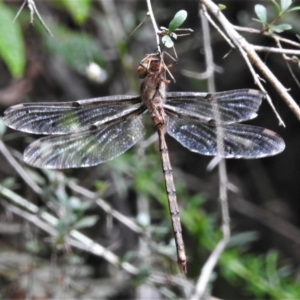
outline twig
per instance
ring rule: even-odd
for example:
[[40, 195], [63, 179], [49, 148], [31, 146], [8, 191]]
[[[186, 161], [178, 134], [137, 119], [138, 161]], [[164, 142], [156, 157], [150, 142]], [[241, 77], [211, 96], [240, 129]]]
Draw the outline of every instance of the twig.
[[[298, 87], [300, 90], [300, 84], [291, 67], [289, 63], [289, 61], [294, 61], [293, 58], [288, 58], [286, 54], [284, 54], [282, 55], [284, 59], [288, 69], [290, 73]], [[278, 48], [282, 49], [281, 44], [279, 40], [275, 40], [278, 47]]]
[[[217, 141], [219, 164], [219, 197], [221, 206], [222, 218], [222, 227], [223, 237], [216, 246], [203, 267], [199, 278], [195, 288], [194, 294], [192, 295], [191, 299], [203, 299], [209, 281], [211, 277], [212, 272], [225, 248], [230, 239], [230, 222], [228, 206], [227, 191], [227, 187], [228, 183], [225, 160], [222, 157], [224, 153], [224, 134], [223, 129], [220, 125], [220, 113], [217, 104], [216, 104], [213, 111], [216, 122], [217, 134]], [[213, 55], [211, 46], [210, 33], [207, 19], [204, 10], [200, 9], [200, 14], [203, 36], [203, 41], [205, 52], [206, 68], [213, 68], [214, 63], [213, 60]], [[208, 84], [209, 92], [215, 92], [214, 72], [213, 71], [208, 79]]]
[[68, 185], [72, 190], [82, 195], [83, 196], [94, 200], [97, 205], [103, 209], [103, 211], [112, 216], [121, 223], [136, 233], [141, 235], [146, 236], [146, 234], [142, 228], [129, 218], [125, 216], [119, 212], [115, 210], [95, 193], [92, 192], [80, 186], [73, 182], [69, 182]]
[[260, 88], [260, 90], [266, 93], [266, 99], [271, 107], [274, 113], [279, 121], [279, 124], [285, 127], [285, 124], [281, 118], [274, 105], [273, 104], [271, 99], [261, 82], [261, 80], [259, 76], [255, 71], [246, 53], [243, 48], [240, 47], [239, 50], [243, 57], [254, 79], [255, 84]]
[[215, 23], [207, 12], [206, 8], [203, 4], [202, 6], [203, 14], [207, 19], [210, 23], [220, 34], [227, 42], [231, 47], [233, 50], [235, 47], [235, 46], [222, 30], [221, 30], [219, 26], [215, 25], [217, 24]]
[[263, 32], [263, 33], [259, 30], [252, 28], [236, 26], [237, 25], [232, 25], [233, 28], [238, 31], [243, 32], [254, 34], [263, 34], [263, 35], [268, 37], [272, 39], [276, 39], [283, 43], [285, 43], [295, 47], [300, 48], [300, 43], [295, 42], [288, 39], [283, 38], [277, 35], [268, 33], [269, 32]]
[[184, 69], [181, 70], [181, 73], [186, 76], [192, 78], [202, 80], [208, 79], [211, 75], [211, 73], [212, 71], [216, 73], [223, 73], [223, 68], [214, 64], [213, 68], [208, 70], [208, 69], [201, 73], [188, 70]]
[[17, 13], [13, 21], [13, 23], [15, 22], [25, 5], [27, 1], [27, 5], [30, 12], [30, 23], [33, 27], [34, 21], [34, 12], [38, 17], [38, 18], [43, 26], [44, 26], [46, 30], [52, 38], [54, 36], [43, 20], [38, 11], [35, 4], [34, 0], [25, 0]]
[[[234, 28], [233, 26], [226, 18], [220, 10], [217, 5], [210, 0], [200, 0], [201, 3], [205, 5], [209, 12], [215, 16], [222, 25], [227, 34], [231, 40], [238, 49], [243, 49], [248, 57], [250, 62], [257, 68], [264, 77], [273, 87], [285, 102], [299, 120], [300, 120], [300, 109], [298, 105], [294, 100], [289, 94], [286, 89], [259, 57], [255, 51], [252, 45], [247, 42]], [[254, 82], [257, 82], [256, 78]]]
[[34, 192], [40, 195], [42, 194], [42, 190], [41, 189], [28, 175], [21, 166], [12, 155], [10, 151], [9, 152], [5, 144], [0, 139], [0, 151], [7, 160], [24, 181], [28, 184], [27, 185], [31, 187]]
[[267, 52], [279, 54], [297, 55], [300, 55], [300, 50], [288, 49], [280, 48], [268, 47], [264, 46], [252, 45], [252, 46], [255, 51], [262, 52]]
[[153, 12], [151, 2], [151, 0], [147, 0], [148, 13], [151, 19], [154, 29], [156, 37], [157, 50], [160, 54], [161, 52], [160, 39], [158, 34], [160, 31], [157, 26], [155, 18]]

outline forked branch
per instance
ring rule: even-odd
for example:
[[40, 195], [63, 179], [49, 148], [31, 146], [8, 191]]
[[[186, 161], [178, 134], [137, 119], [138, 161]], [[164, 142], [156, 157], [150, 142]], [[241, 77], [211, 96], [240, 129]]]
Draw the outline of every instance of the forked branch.
[[[261, 59], [258, 55], [254, 46], [247, 42], [245, 38], [241, 36], [223, 14], [215, 3], [210, 0], [200, 0], [200, 3], [205, 6], [209, 13], [213, 15], [219, 22], [222, 26], [226, 34], [235, 46], [241, 53], [246, 61], [248, 60], [260, 73], [271, 85], [285, 102], [295, 115], [300, 122], [300, 109], [298, 105], [295, 101], [290, 95], [287, 90]], [[253, 74], [255, 83], [259, 85], [258, 75], [251, 70], [252, 74]], [[279, 119], [281, 124], [283, 124], [281, 120]], [[250, 67], [249, 63], [246, 64]]]

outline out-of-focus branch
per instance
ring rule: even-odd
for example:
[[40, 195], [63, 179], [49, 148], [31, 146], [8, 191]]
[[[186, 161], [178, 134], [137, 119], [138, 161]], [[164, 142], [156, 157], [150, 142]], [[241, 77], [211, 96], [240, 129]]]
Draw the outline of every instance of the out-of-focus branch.
[[156, 22], [153, 12], [151, 2], [151, 0], [147, 0], [148, 13], [151, 19], [155, 33], [157, 46], [157, 51], [161, 53], [160, 41], [158, 33], [160, 32], [156, 23]]
[[[210, 279], [213, 271], [219, 259], [230, 239], [230, 221], [228, 204], [227, 189], [228, 182], [225, 159], [223, 158], [224, 154], [224, 133], [221, 126], [218, 126], [221, 120], [218, 105], [214, 105], [214, 118], [217, 123], [217, 141], [219, 164], [218, 163], [219, 177], [219, 197], [222, 215], [222, 226], [221, 228], [223, 236], [214, 249], [205, 263], [202, 269], [193, 294], [191, 299], [203, 299]], [[210, 93], [215, 92], [215, 83], [213, 67], [214, 66], [213, 55], [211, 44], [210, 33], [208, 21], [205, 15], [205, 11], [201, 10], [199, 11], [202, 27], [206, 66], [207, 70], [211, 69], [211, 74], [208, 78], [208, 89]]]
[[40, 195], [42, 194], [42, 190], [31, 178], [26, 172], [23, 168], [16, 160], [3, 142], [4, 141], [0, 140], [0, 151], [2, 154], [7, 160], [15, 170], [20, 176], [27, 184], [27, 185], [31, 187], [34, 192]]
[[45, 28], [47, 32], [48, 32], [51, 37], [53, 37], [53, 35], [52, 33], [45, 23], [40, 15], [36, 6], [34, 0], [25, 0], [21, 6], [14, 19], [13, 22], [15, 22], [25, 5], [27, 3], [28, 8], [30, 12], [30, 23], [33, 27], [34, 21], [34, 14], [36, 14], [41, 23]]
[[237, 25], [232, 25], [235, 30], [240, 32], [244, 32], [254, 34], [261, 34], [272, 39], [274, 39], [278, 40], [282, 43], [284, 43], [295, 47], [300, 48], [300, 43], [295, 42], [291, 40], [284, 38], [281, 37], [275, 34], [271, 34], [267, 32], [263, 32], [263, 33], [259, 30], [252, 28], [236, 26]]

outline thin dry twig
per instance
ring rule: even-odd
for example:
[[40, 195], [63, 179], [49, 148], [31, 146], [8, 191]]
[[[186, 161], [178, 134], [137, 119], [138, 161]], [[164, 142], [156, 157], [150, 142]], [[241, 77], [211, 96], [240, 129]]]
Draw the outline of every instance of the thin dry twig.
[[232, 25], [235, 30], [237, 31], [249, 33], [253, 34], [257, 34], [261, 35], [262, 34], [267, 37], [278, 40], [283, 43], [299, 48], [300, 48], [300, 43], [295, 42], [291, 40], [284, 38], [281, 37], [275, 34], [271, 34], [267, 32], [263, 32], [263, 33], [259, 30], [253, 28], [236, 26], [237, 25]]
[[[293, 71], [289, 63], [289, 61], [293, 61], [294, 63], [294, 59], [289, 57], [285, 54], [282, 55], [284, 59], [288, 69], [295, 82], [299, 88], [300, 90], [300, 83]], [[282, 48], [280, 40], [275, 40], [277, 45], [279, 49], [283, 49]]]
[[160, 30], [159, 30], [157, 25], [156, 22], [153, 12], [151, 2], [151, 0], [147, 0], [148, 13], [151, 19], [155, 33], [157, 48], [157, 50], [160, 54], [161, 52], [160, 39], [159, 34]]
[[42, 191], [40, 187], [29, 177], [27, 173], [23, 168], [16, 160], [3, 142], [4, 141], [0, 140], [0, 151], [7, 160], [11, 165], [24, 181], [27, 185], [31, 187], [34, 192], [40, 195], [42, 194]]
[[13, 22], [14, 23], [18, 17], [22, 10], [26, 4], [27, 3], [28, 8], [30, 12], [30, 23], [33, 27], [34, 21], [34, 14], [36, 14], [41, 23], [45, 28], [47, 32], [48, 32], [51, 37], [53, 37], [53, 35], [52, 33], [45, 23], [40, 15], [36, 6], [34, 0], [25, 0], [21, 6], [14, 19]]

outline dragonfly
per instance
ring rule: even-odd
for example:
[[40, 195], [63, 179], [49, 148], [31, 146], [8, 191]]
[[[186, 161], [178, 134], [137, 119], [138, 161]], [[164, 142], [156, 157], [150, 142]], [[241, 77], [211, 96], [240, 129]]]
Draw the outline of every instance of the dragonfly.
[[[257, 111], [262, 102], [265, 94], [257, 90], [251, 89], [242, 89], [215, 93], [195, 92], [166, 92], [166, 85], [172, 81], [166, 79], [170, 67], [165, 64], [162, 53], [157, 52], [146, 56], [140, 63], [138, 69], [138, 76], [143, 79], [139, 95], [134, 96], [126, 95], [119, 95], [88, 99], [71, 102], [53, 103], [25, 103], [16, 105], [7, 109], [4, 114], [4, 122], [13, 129], [29, 133], [47, 135], [31, 143], [24, 151], [24, 161], [29, 165], [40, 168], [61, 169], [88, 167], [97, 165], [115, 158], [128, 150], [144, 137], [146, 131], [143, 122], [143, 113], [148, 111], [158, 135], [159, 145], [165, 184], [177, 252], [177, 259], [180, 271], [186, 274], [187, 270], [187, 261], [184, 245], [175, 188], [165, 135], [167, 133], [190, 151], [205, 155], [215, 156], [220, 155], [225, 158], [243, 158], [250, 159], [270, 156], [283, 152], [285, 145], [283, 139], [276, 133], [268, 129], [239, 123], [257, 117]], [[222, 146], [222, 152], [218, 151], [220, 142]], [[219, 121], [215, 119], [217, 109]], [[220, 127], [222, 136], [217, 132]]]

